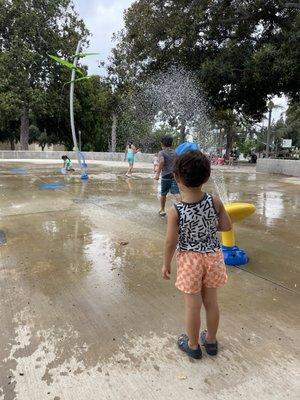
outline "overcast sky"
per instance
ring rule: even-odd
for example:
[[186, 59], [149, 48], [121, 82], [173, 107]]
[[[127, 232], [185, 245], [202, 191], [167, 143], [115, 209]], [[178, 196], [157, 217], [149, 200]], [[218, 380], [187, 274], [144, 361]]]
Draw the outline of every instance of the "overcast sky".
[[[123, 14], [125, 9], [129, 7], [135, 0], [73, 0], [77, 11], [84, 20], [86, 25], [90, 31], [92, 35], [90, 39], [90, 44], [89, 51], [101, 53], [97, 56], [87, 57], [85, 60], [89, 67], [89, 74], [105, 74], [105, 69], [98, 69], [98, 61], [96, 60], [106, 61], [114, 44], [112, 40], [112, 34], [123, 28]], [[287, 104], [286, 98], [282, 98], [274, 97], [274, 104], [284, 107], [273, 111], [273, 116], [275, 120], [279, 119], [282, 112], [286, 110]], [[265, 125], [267, 124], [267, 120], [263, 120], [261, 124]]]
[[110, 53], [110, 51], [113, 46], [112, 37], [113, 33], [119, 31], [123, 26], [123, 13], [125, 9], [129, 7], [133, 0], [73, 0], [77, 11], [84, 20], [86, 25], [90, 31], [92, 35], [90, 39], [90, 46], [89, 51], [100, 53], [98, 57], [89, 57], [84, 60], [89, 65], [89, 74], [103, 74], [105, 70], [97, 68], [97, 58], [102, 61], [106, 60]]

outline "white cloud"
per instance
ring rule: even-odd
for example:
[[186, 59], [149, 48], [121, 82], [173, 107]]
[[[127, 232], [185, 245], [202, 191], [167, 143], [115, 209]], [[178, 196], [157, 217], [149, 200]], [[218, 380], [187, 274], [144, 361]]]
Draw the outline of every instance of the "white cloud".
[[86, 25], [93, 36], [90, 39], [90, 45], [88, 51], [96, 52], [100, 53], [98, 57], [87, 58], [86, 61], [89, 67], [89, 74], [95, 74], [104, 73], [103, 69], [100, 71], [97, 65], [97, 59], [104, 60], [106, 61], [114, 44], [112, 41], [112, 34], [123, 28], [123, 14], [125, 9], [129, 7], [133, 0], [97, 0], [90, 0], [86, 1], [82, 0], [74, 0], [75, 7], [79, 14], [84, 20]]

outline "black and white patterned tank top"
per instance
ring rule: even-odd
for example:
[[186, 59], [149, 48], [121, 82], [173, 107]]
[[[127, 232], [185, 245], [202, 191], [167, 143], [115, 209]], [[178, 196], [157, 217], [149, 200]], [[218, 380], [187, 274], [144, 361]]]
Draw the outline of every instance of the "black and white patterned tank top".
[[218, 220], [218, 216], [214, 206], [213, 199], [210, 194], [205, 193], [205, 194], [201, 201], [194, 203], [190, 203], [180, 202], [174, 205], [178, 213], [179, 223], [179, 238], [177, 248], [178, 251], [189, 251], [209, 253], [219, 251], [221, 247], [217, 232]]

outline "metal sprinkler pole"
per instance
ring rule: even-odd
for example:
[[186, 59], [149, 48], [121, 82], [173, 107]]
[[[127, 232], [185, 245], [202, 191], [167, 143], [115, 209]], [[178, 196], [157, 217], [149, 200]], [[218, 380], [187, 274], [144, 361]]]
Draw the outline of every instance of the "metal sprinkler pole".
[[71, 125], [72, 135], [74, 146], [77, 156], [78, 163], [80, 168], [82, 169], [81, 161], [79, 153], [76, 135], [74, 119], [74, 87], [75, 75], [76, 73], [75, 68], [77, 67], [78, 57], [77, 55], [80, 51], [82, 40], [79, 40], [78, 45], [77, 43], [76, 55], [73, 62], [74, 67], [72, 70], [71, 74], [70, 95], [70, 121]]
[[268, 120], [267, 138], [266, 149], [266, 158], [268, 158], [270, 153], [270, 142], [271, 130], [271, 126], [272, 110], [274, 106], [274, 103], [270, 100], [268, 104], [269, 113]]

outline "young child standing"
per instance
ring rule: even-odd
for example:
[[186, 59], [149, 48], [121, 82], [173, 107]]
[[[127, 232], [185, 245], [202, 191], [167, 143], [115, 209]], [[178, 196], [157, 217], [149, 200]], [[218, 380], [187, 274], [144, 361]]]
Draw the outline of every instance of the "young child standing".
[[162, 150], [158, 154], [159, 165], [156, 172], [155, 179], [158, 181], [161, 173], [161, 196], [160, 198], [161, 208], [158, 215], [162, 216], [166, 216], [165, 207], [166, 201], [166, 197], [169, 191], [175, 196], [178, 201], [180, 198], [180, 194], [179, 189], [174, 178], [173, 171], [173, 167], [176, 156], [175, 150], [172, 149], [173, 139], [171, 136], [166, 136], [161, 139], [161, 144]]
[[126, 147], [125, 151], [124, 162], [127, 158], [128, 164], [128, 169], [125, 175], [128, 177], [130, 177], [132, 176], [132, 172], [134, 165], [135, 154], [140, 151], [134, 145], [132, 141], [129, 141]]
[[203, 303], [206, 313], [207, 331], [202, 331], [200, 340], [209, 355], [216, 355], [218, 351], [218, 345], [216, 337], [219, 321], [219, 311], [217, 299], [217, 289], [223, 286], [227, 281], [227, 275], [217, 231], [227, 231], [231, 229], [231, 221], [220, 199], [202, 191], [202, 185], [208, 181], [211, 172], [210, 163], [204, 154], [199, 151], [191, 151], [183, 154], [176, 159], [173, 171], [182, 196], [182, 201], [174, 205], [168, 212], [168, 221], [164, 255], [164, 262], [162, 273], [164, 279], [170, 279], [172, 258], [177, 247], [177, 278], [175, 286], [184, 293], [185, 307], [186, 334], [180, 335], [178, 339], [178, 347], [192, 358], [199, 359], [203, 356], [199, 344], [200, 322], [200, 311]]

